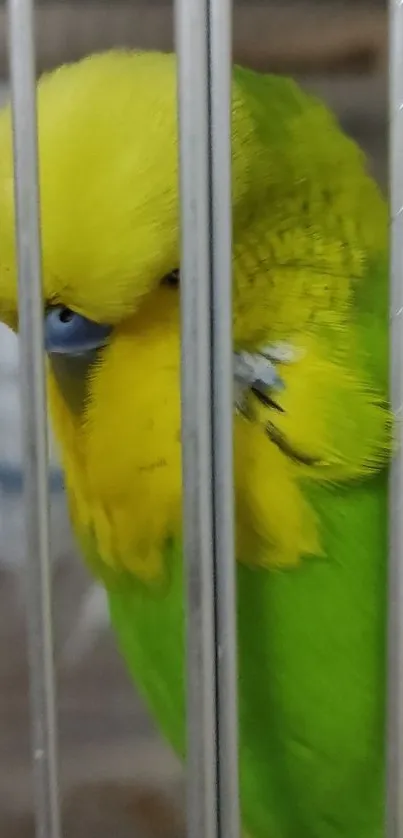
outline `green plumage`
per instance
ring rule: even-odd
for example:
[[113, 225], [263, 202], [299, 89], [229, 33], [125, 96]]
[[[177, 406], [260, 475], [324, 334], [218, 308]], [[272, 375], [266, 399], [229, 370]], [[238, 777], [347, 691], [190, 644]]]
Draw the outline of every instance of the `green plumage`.
[[[312, 497], [323, 524], [328, 563], [310, 563], [293, 572], [269, 572], [240, 568], [238, 576], [240, 750], [242, 789], [242, 807], [246, 830], [256, 838], [381, 838], [383, 832], [384, 621], [385, 609], [386, 500], [385, 475], [359, 487], [344, 491], [320, 490]], [[166, 736], [181, 754], [184, 750], [183, 592], [180, 554], [173, 548], [168, 556], [172, 574], [169, 591], [155, 597], [136, 583], [110, 593], [111, 617], [130, 672]]]
[[[238, 567], [240, 758], [243, 821], [247, 835], [261, 838], [382, 838], [384, 819], [384, 775], [385, 600], [387, 537], [386, 469], [354, 483], [321, 485], [306, 479], [303, 488], [319, 518], [325, 559], [311, 559], [295, 570], [271, 571]], [[180, 545], [167, 547], [170, 582], [161, 593], [151, 593], [135, 581], [109, 593], [112, 621], [131, 674], [167, 738], [180, 753], [185, 752], [184, 679], [184, 596]], [[356, 212], [369, 185], [356, 152], [329, 119], [329, 137], [335, 150], [333, 175], [329, 175], [329, 152], [323, 145], [325, 137], [311, 135], [312, 149], [299, 149], [281, 148], [281, 134], [288, 143], [291, 114], [305, 104], [289, 83], [241, 72], [242, 84], [250, 84], [250, 106], [265, 145], [274, 142], [283, 164], [310, 174], [318, 182], [309, 184], [307, 194], [321, 193], [322, 179], [329, 181], [328, 218], [317, 218], [317, 229], [331, 225], [348, 228], [350, 217], [332, 217], [332, 177], [336, 201], [337, 179], [351, 178], [351, 216]], [[371, 257], [371, 222], [384, 223], [377, 196], [372, 205], [361, 206], [367, 262], [363, 269], [364, 281], [356, 284], [349, 314], [358, 356], [350, 360], [354, 370], [357, 358], [377, 391], [387, 397], [387, 258], [377, 244], [385, 231], [373, 230], [375, 258]], [[348, 417], [349, 405], [345, 404], [342, 431], [346, 435], [357, 417]], [[338, 349], [337, 330], [328, 339], [329, 352]], [[353, 260], [346, 235], [345, 265]], [[313, 243], [308, 238], [304, 245], [312, 260]], [[283, 170], [278, 175], [280, 200]], [[292, 246], [286, 256], [292, 262]]]

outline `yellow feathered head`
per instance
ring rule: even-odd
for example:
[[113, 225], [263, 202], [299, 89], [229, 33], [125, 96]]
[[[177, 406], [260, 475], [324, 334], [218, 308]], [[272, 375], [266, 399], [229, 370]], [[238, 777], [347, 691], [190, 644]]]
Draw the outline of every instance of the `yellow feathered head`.
[[[141, 296], [178, 264], [176, 109], [175, 100], [175, 67], [172, 56], [152, 53], [132, 54], [118, 52], [95, 56], [73, 65], [63, 67], [42, 78], [38, 86], [38, 118], [44, 293], [47, 303], [62, 303], [92, 319], [115, 323], [127, 316]], [[15, 269], [13, 216], [11, 211], [13, 195], [9, 112], [5, 111], [0, 121], [0, 211], [2, 222], [0, 261], [0, 276], [10, 272], [13, 283], [1, 281], [1, 304], [15, 311]]]

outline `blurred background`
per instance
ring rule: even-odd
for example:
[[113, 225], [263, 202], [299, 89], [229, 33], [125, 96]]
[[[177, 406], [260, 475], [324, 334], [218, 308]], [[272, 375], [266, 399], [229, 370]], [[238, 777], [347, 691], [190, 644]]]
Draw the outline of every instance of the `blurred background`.
[[[179, 838], [184, 835], [181, 768], [156, 733], [126, 676], [109, 630], [102, 591], [93, 586], [79, 560], [70, 534], [57, 458], [52, 445], [51, 518], [60, 735], [61, 779], [65, 838]], [[261, 70], [291, 74], [309, 89], [322, 96], [336, 112], [343, 126], [367, 151], [370, 167], [384, 189], [387, 184], [387, 4], [378, 0], [352, 0], [343, 3], [330, 0], [283, 0], [277, 4], [265, 0], [245, 0], [234, 4], [234, 53], [236, 61]], [[9, 838], [34, 838], [30, 773], [28, 691], [24, 613], [25, 589], [24, 581], [21, 476], [20, 417], [18, 389], [18, 342], [0, 324], [0, 834]], [[173, 47], [172, 3], [167, 0], [43, 0], [37, 3], [37, 59], [40, 72], [97, 50], [115, 46], [168, 49]], [[7, 100], [7, 26], [5, 1], [0, 0], [0, 102]]]

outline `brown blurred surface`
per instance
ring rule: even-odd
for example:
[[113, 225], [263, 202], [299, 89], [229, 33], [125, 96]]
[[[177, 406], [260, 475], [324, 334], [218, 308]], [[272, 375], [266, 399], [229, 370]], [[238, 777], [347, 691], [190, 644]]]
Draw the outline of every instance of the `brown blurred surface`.
[[[280, 72], [369, 72], [384, 65], [386, 54], [387, 22], [385, 9], [378, 3], [324, 1], [320, 3], [307, 0], [285, 0], [281, 2], [264, 2], [256, 0], [245, 0], [236, 4], [234, 15], [234, 53], [236, 61], [252, 66]], [[64, 61], [73, 60], [92, 51], [120, 46], [168, 50], [173, 48], [172, 3], [141, 0], [129, 3], [123, 0], [83, 2], [79, 0], [54, 0], [36, 4], [38, 68], [42, 70]], [[0, 73], [7, 76], [6, 51], [6, 9], [0, 5]]]
[[[62, 800], [63, 806], [64, 838], [106, 838], [112, 834], [117, 838], [136, 835], [136, 838], [180, 836], [181, 768], [172, 754], [159, 740], [147, 718], [146, 714], [126, 676], [109, 632], [105, 632], [92, 653], [74, 669], [58, 666], [58, 685]], [[15, 838], [33, 838], [33, 832], [29, 742], [29, 713], [25, 626], [21, 595], [11, 574], [2, 572], [0, 576], [0, 835]], [[66, 637], [77, 613], [79, 597], [85, 587], [86, 578], [73, 555], [68, 555], [55, 572], [55, 620], [58, 660]]]

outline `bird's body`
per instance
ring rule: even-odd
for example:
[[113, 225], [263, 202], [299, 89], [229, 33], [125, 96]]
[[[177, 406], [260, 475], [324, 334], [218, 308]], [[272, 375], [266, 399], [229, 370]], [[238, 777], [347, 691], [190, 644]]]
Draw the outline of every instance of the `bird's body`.
[[[385, 665], [386, 483], [391, 421], [387, 401], [387, 218], [385, 203], [367, 173], [359, 150], [342, 133], [326, 109], [290, 81], [235, 68], [233, 93], [234, 349], [270, 366], [266, 349], [285, 342], [291, 349], [291, 361], [274, 363], [284, 387], [249, 387], [246, 408], [234, 418], [238, 580], [240, 751], [242, 812], [245, 830], [253, 838], [381, 838], [383, 831], [383, 746]], [[73, 524], [89, 564], [107, 587], [113, 624], [128, 667], [165, 735], [181, 755], [185, 750], [184, 683], [184, 600], [181, 540], [180, 357], [178, 268], [179, 264], [175, 61], [171, 55], [111, 53], [60, 70], [41, 82], [38, 101], [44, 271], [49, 360], [49, 393], [55, 431], [61, 447]], [[5, 112], [0, 121], [0, 317], [16, 326], [16, 301], [9, 117]], [[61, 314], [60, 324], [79, 323], [81, 355], [48, 317]], [[91, 323], [91, 352], [82, 354], [82, 339], [87, 340]]]

